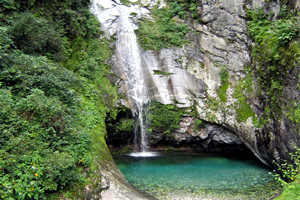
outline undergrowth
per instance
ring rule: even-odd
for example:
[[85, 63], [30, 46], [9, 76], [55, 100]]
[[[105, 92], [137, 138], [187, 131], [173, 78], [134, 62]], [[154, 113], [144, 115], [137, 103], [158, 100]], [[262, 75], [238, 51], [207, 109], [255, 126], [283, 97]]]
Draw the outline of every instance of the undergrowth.
[[[254, 39], [255, 44], [252, 49], [252, 55], [254, 62], [253, 72], [259, 87], [260, 97], [264, 102], [264, 112], [263, 121], [270, 117], [277, 118], [282, 115], [281, 100], [284, 99], [283, 94], [283, 89], [289, 84], [288, 81], [289, 72], [295, 68], [300, 59], [299, 26], [299, 22], [300, 16], [298, 11], [288, 10], [286, 6], [283, 5], [277, 19], [273, 20], [272, 13], [266, 13], [263, 9], [253, 10], [248, 10], [247, 15], [249, 19], [248, 28], [250, 36]], [[292, 117], [295, 121], [299, 121], [298, 117]], [[297, 109], [297, 108], [288, 108], [292, 110]]]
[[159, 10], [156, 6], [152, 11], [153, 16], [155, 21], [152, 21], [147, 19], [139, 23], [139, 29], [136, 31], [140, 45], [145, 50], [159, 50], [163, 48], [167, 48], [173, 46], [181, 46], [187, 42], [185, 35], [188, 31], [188, 25], [176, 22], [173, 18], [175, 15], [168, 7], [160, 9]]
[[147, 124], [149, 125], [148, 130], [150, 132], [154, 131], [163, 133], [168, 134], [175, 130], [179, 128], [180, 117], [183, 115], [183, 111], [179, 108], [174, 105], [168, 104], [169, 105], [164, 105], [160, 103], [153, 101], [150, 103], [149, 114], [147, 117]]
[[[0, 115], [0, 199], [47, 199], [61, 191], [87, 184], [92, 176], [96, 157], [102, 155], [94, 153], [106, 148], [101, 142], [94, 142], [104, 140], [105, 132], [105, 114], [109, 112], [117, 98], [116, 89], [106, 77], [110, 70], [104, 63], [110, 57], [111, 51], [108, 40], [99, 41], [99, 25], [96, 18], [89, 11], [89, 1], [55, 1], [51, 3], [42, 1], [11, 1], [5, 0], [0, 2], [0, 104], [1, 108]], [[85, 191], [76, 189], [78, 193]]]

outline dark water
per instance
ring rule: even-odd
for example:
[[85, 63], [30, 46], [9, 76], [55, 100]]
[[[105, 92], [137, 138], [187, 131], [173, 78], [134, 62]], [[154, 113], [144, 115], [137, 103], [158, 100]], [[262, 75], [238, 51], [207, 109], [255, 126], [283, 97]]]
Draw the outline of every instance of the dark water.
[[130, 183], [137, 188], [159, 199], [180, 199], [184, 200], [193, 199], [268, 199], [278, 193], [279, 185], [274, 179], [273, 175], [269, 174], [270, 170], [258, 163], [252, 160], [244, 160], [240, 158], [224, 156], [205, 155], [169, 154], [161, 154], [160, 156], [147, 158], [132, 157], [124, 155], [115, 157], [115, 161], [122, 172]]

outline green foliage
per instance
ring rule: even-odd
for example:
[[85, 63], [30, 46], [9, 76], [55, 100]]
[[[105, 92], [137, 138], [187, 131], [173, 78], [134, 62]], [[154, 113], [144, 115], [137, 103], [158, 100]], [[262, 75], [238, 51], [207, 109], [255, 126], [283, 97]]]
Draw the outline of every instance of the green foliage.
[[36, 0], [25, 0], [27, 1], [21, 0], [0, 0], [0, 9], [4, 10], [5, 12], [14, 11], [25, 11], [30, 9], [33, 8], [36, 2]]
[[220, 73], [219, 73], [221, 81], [221, 85], [217, 92], [219, 97], [220, 98], [222, 102], [226, 102], [227, 98], [227, 94], [226, 93], [229, 86], [229, 80], [228, 82], [229, 76], [229, 75], [227, 67], [223, 66], [221, 69]]
[[154, 74], [157, 75], [161, 75], [168, 76], [174, 74], [172, 73], [166, 72], [158, 70], [153, 70]]
[[291, 121], [296, 122], [294, 123], [299, 124], [300, 122], [300, 105], [299, 103], [296, 109], [294, 109], [288, 113], [287, 114], [287, 115]]
[[52, 191], [63, 188], [79, 180], [81, 176], [78, 172], [79, 168], [75, 166], [80, 163], [88, 157], [90, 139], [88, 134], [72, 130], [75, 124], [71, 124], [76, 118], [76, 114], [70, 111], [70, 107], [59, 100], [59, 98], [52, 96], [46, 96], [44, 91], [37, 89], [31, 89], [28, 94], [23, 97], [13, 91], [14, 86], [11, 86], [9, 90], [3, 88], [0, 93], [5, 113], [1, 113], [1, 143], [2, 147], [0, 161], [0, 182], [6, 184], [0, 190], [4, 198], [12, 197], [20, 199], [39, 198], [45, 198], [45, 192]]
[[19, 49], [28, 54], [37, 54], [46, 55], [51, 58], [55, 58], [58, 60], [62, 59], [63, 55], [62, 54], [62, 41], [58, 34], [55, 30], [53, 25], [46, 20], [42, 18], [38, 19], [34, 17], [32, 13], [20, 13], [13, 17], [16, 19], [9, 31], [12, 36], [14, 43], [17, 47]]
[[200, 21], [200, 19], [198, 5], [199, 2], [196, 0], [167, 0], [168, 3], [169, 1], [171, 11], [172, 11], [174, 15], [178, 15], [181, 19], [184, 19], [191, 18], [195, 20]]
[[208, 99], [208, 108], [209, 108], [214, 111], [217, 111], [219, 107], [219, 101], [214, 98], [209, 96]]
[[119, 107], [109, 114], [106, 118], [106, 124], [108, 137], [107, 138], [107, 143], [111, 145], [118, 146], [127, 142], [131, 142], [133, 137], [134, 127], [135, 129], [135, 120], [133, 119], [132, 112], [131, 110], [125, 107]]
[[253, 76], [252, 72], [247, 69], [245, 71], [247, 74], [245, 78], [241, 80], [235, 88], [235, 90], [233, 96], [237, 101], [235, 107], [235, 109], [237, 113], [237, 118], [238, 122], [245, 122], [249, 117], [253, 117], [252, 118], [254, 125], [258, 127], [259, 125], [258, 119], [253, 111], [247, 102], [248, 98], [248, 95], [250, 95], [253, 93], [253, 89], [252, 76]]
[[0, 199], [50, 199], [49, 195], [87, 182], [94, 165], [93, 159], [99, 156], [104, 159], [110, 159], [104, 140], [105, 133], [105, 115], [113, 106], [117, 98], [116, 87], [112, 85], [106, 76], [110, 71], [108, 66], [104, 64], [111, 54], [108, 40], [98, 41], [99, 31], [98, 21], [88, 11], [89, 2], [77, 0], [61, 1], [36, 1], [2, 0], [0, 6], [0, 10], [5, 12], [6, 15], [0, 14], [0, 109]]
[[181, 46], [186, 42], [185, 35], [188, 31], [188, 26], [185, 24], [178, 24], [172, 17], [175, 15], [167, 8], [159, 9], [155, 7], [152, 12], [154, 16], [155, 22], [148, 20], [146, 20], [139, 24], [139, 29], [137, 30], [137, 34], [140, 44], [144, 50], [152, 49], [153, 50], [158, 50], [172, 46]]
[[9, 49], [10, 49], [13, 43], [12, 39], [11, 38], [8, 34], [7, 32], [7, 28], [1, 27], [0, 28], [0, 54], [1, 52], [0, 57], [0, 59], [3, 59], [4, 53]]
[[182, 116], [183, 112], [182, 110], [174, 105], [168, 104], [170, 105], [164, 105], [154, 101], [152, 101], [150, 105], [149, 111], [149, 115], [147, 117], [147, 124], [149, 124], [150, 125], [149, 130], [152, 131], [162, 132], [166, 134], [170, 133], [178, 128], [179, 128], [180, 117]]
[[292, 182], [285, 186], [284, 190], [279, 196], [274, 199], [277, 200], [298, 200], [300, 196], [300, 174], [299, 174], [295, 176], [295, 181]]
[[229, 74], [228, 69], [226, 66], [223, 66], [221, 69], [220, 73], [219, 73], [222, 84], [223, 83], [227, 82], [229, 78]]
[[225, 83], [221, 85], [219, 89], [217, 91], [218, 95], [221, 100], [221, 101], [225, 103], [227, 100], [227, 90], [229, 86], [229, 82], [225, 82]]
[[131, 132], [133, 131], [134, 123], [134, 119], [123, 118], [119, 120], [121, 121], [115, 125], [116, 127], [116, 131], [119, 132]]
[[95, 38], [100, 35], [99, 34], [99, 23], [97, 19], [90, 13], [87, 7], [83, 8], [77, 8], [77, 6], [65, 9], [57, 8], [57, 11], [55, 11], [55, 18], [51, 19], [56, 23], [58, 24], [62, 27], [64, 27], [65, 28], [60, 31], [62, 31], [64, 35], [71, 39], [74, 39], [78, 37], [81, 37], [86, 39], [91, 38]]
[[17, 10], [17, 9], [19, 6], [20, 5], [16, 5], [14, 1], [15, 0], [0, 0], [0, 10]]
[[126, 134], [130, 135], [133, 132], [134, 128], [134, 120], [132, 116], [131, 110], [125, 107], [123, 107], [115, 110], [115, 113], [113, 112], [110, 113], [106, 120], [108, 133], [112, 135], [122, 134]]
[[300, 168], [300, 148], [295, 147], [295, 152], [289, 154], [291, 158], [291, 163], [287, 163], [286, 159], [285, 161], [284, 159], [281, 164], [275, 163], [277, 165], [278, 169], [276, 174], [275, 175], [275, 179], [280, 182], [282, 186], [286, 186], [288, 182], [295, 180], [295, 178], [299, 172]]
[[[26, 7], [27, 5], [24, 0], [23, 2], [19, 0], [0, 0], [0, 10], [3, 11], [15, 11], [21, 9], [22, 7]], [[27, 4], [31, 4], [32, 1], [28, 1], [30, 0], [26, 1], [27, 2], [29, 3]]]
[[262, 94], [267, 96], [264, 103], [268, 107], [270, 107], [270, 116], [278, 117], [282, 115], [280, 108], [283, 91], [284, 86], [288, 84], [287, 80], [288, 80], [289, 71], [296, 67], [298, 61], [299, 63], [300, 55], [300, 44], [297, 38], [299, 38], [299, 12], [296, 12], [287, 10], [286, 6], [283, 6], [280, 14], [280, 18], [274, 21], [271, 20], [272, 16], [270, 14], [266, 14], [262, 8], [256, 11], [248, 9], [247, 14], [250, 20], [248, 24], [249, 33], [253, 38], [255, 42], [255, 45], [252, 50], [252, 55], [255, 62], [254, 71]]
[[67, 88], [73, 84], [76, 85], [79, 80], [76, 80], [76, 76], [63, 68], [57, 66], [50, 60], [44, 57], [36, 57], [27, 55], [22, 53], [18, 51], [13, 51], [6, 55], [2, 60], [3, 66], [3, 70], [0, 75], [0, 81], [4, 82], [6, 87], [13, 87], [13, 90], [20, 95], [27, 95], [32, 88], [38, 88], [44, 91], [48, 97], [52, 95], [59, 97], [60, 101], [71, 106], [76, 101], [74, 98], [74, 91]]
[[131, 2], [128, 0], [120, 0], [120, 1], [123, 5], [130, 6]]
[[254, 113], [249, 105], [249, 104], [246, 103], [246, 100], [242, 100], [239, 104], [236, 109], [237, 113], [237, 118], [238, 116], [237, 120], [240, 122], [245, 122], [249, 117], [253, 117], [252, 118], [254, 125], [258, 127], [259, 126], [257, 117], [256, 117], [255, 113]]
[[214, 113], [210, 112], [208, 112], [207, 114], [206, 112], [208, 120], [212, 122], [215, 122], [217, 119], [216, 115]]
[[195, 130], [199, 130], [203, 128], [204, 126], [205, 128], [206, 123], [201, 120], [202, 119], [198, 119], [194, 122], [195, 126]]

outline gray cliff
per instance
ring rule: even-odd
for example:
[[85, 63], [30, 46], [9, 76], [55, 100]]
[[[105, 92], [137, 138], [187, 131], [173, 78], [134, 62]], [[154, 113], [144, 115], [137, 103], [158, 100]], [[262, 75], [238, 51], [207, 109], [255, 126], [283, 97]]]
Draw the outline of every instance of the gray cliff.
[[[289, 159], [288, 152], [293, 151], [295, 145], [299, 145], [299, 125], [292, 123], [285, 114], [276, 118], [270, 118], [264, 126], [257, 126], [254, 121], [261, 118], [263, 114], [264, 102], [256, 96], [256, 78], [252, 77], [252, 93], [243, 93], [247, 96], [246, 103], [251, 109], [254, 114], [243, 121], [238, 118], [238, 111], [241, 103], [234, 95], [236, 86], [243, 81], [247, 81], [245, 67], [252, 64], [250, 48], [253, 44], [247, 33], [246, 9], [263, 7], [277, 15], [280, 10], [280, 2], [273, 1], [267, 5], [261, 0], [246, 1], [242, 0], [201, 0], [198, 7], [201, 23], [186, 21], [194, 32], [188, 34], [190, 43], [181, 47], [164, 48], [159, 51], [148, 50], [146, 51], [140, 50], [139, 55], [136, 55], [142, 69], [139, 73], [144, 77], [143, 86], [147, 88], [147, 98], [165, 104], [175, 104], [179, 107], [184, 107], [188, 108], [194, 106], [198, 115], [197, 118], [207, 122], [206, 126], [199, 130], [193, 129], [195, 119], [190, 116], [182, 117], [181, 127], [167, 138], [156, 132], [151, 139], [153, 144], [161, 140], [167, 140], [178, 144], [187, 141], [199, 141], [204, 148], [211, 142], [225, 144], [244, 145], [258, 158], [268, 166], [272, 166], [272, 160]], [[93, 1], [92, 11], [98, 18], [101, 24], [101, 29], [110, 37], [118, 38], [118, 34], [124, 31], [117, 20], [125, 17], [130, 23], [133, 30], [137, 30], [139, 20], [146, 18], [152, 20], [150, 8], [158, 4], [160, 8], [166, 5], [163, 1], [149, 0], [144, 0], [137, 4], [133, 2], [131, 6], [126, 6], [118, 1]], [[300, 97], [298, 87], [299, 64], [289, 75], [289, 84], [285, 86], [283, 104], [293, 101], [298, 103]], [[126, 70], [118, 60], [118, 56], [124, 50], [120, 46], [116, 51], [112, 61], [113, 71], [119, 78], [120, 93], [127, 93], [130, 87]], [[226, 88], [226, 99], [222, 100], [218, 92], [223, 84], [220, 75], [224, 67], [228, 71], [228, 88]], [[121, 103], [126, 106], [135, 109], [131, 98], [125, 98]], [[299, 2], [294, 6], [299, 9]], [[178, 22], [184, 22], [178, 18]], [[212, 106], [212, 102], [217, 102]]]

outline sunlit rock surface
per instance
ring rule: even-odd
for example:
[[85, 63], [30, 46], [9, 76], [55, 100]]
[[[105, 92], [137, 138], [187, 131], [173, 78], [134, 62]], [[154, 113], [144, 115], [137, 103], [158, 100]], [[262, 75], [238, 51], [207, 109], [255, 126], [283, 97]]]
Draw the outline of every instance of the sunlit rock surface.
[[162, 49], [161, 51], [157, 52], [149, 50], [142, 53], [143, 69], [147, 79], [148, 86], [152, 99], [163, 104], [175, 104], [179, 107], [189, 107], [193, 105], [192, 99], [200, 99], [205, 97], [206, 86], [202, 80], [198, 79], [193, 75], [189, 73], [184, 69], [182, 69], [179, 63], [180, 59], [185, 55], [182, 49], [178, 48], [172, 48], [168, 49]]
[[[191, 41], [190, 45], [181, 48], [175, 47], [158, 51], [144, 51], [140, 49], [137, 55], [141, 74], [144, 78], [144, 83], [150, 98], [164, 104], [175, 104], [180, 107], [186, 107], [195, 106], [200, 119], [222, 127], [226, 127], [225, 131], [220, 131], [216, 134], [212, 134], [210, 139], [208, 127], [206, 132], [190, 132], [184, 128], [183, 123], [179, 130], [173, 133], [173, 141], [179, 143], [196, 137], [205, 144], [208, 139], [217, 142], [244, 144], [263, 162], [267, 165], [271, 165], [273, 160], [279, 158], [288, 159], [288, 152], [293, 148], [294, 144], [299, 144], [299, 136], [295, 134], [296, 126], [289, 121], [287, 117], [283, 116], [279, 119], [273, 119], [273, 127], [255, 127], [252, 117], [239, 123], [237, 119], [237, 113], [235, 106], [239, 104], [238, 100], [233, 97], [234, 89], [239, 81], [247, 75], [243, 67], [251, 65], [250, 51], [251, 41], [247, 35], [247, 25], [245, 9], [250, 8], [257, 8], [263, 6], [266, 10], [271, 11], [277, 16], [280, 6], [274, 0], [267, 6], [264, 0], [254, 0], [249, 3], [242, 0], [221, 0], [217, 1], [201, 0], [199, 4], [199, 12], [201, 16], [201, 23], [189, 23], [190, 27], [197, 31], [197, 34], [191, 33], [187, 34]], [[129, 77], [124, 75], [125, 68], [118, 64], [120, 52], [129, 50], [130, 43], [118, 44], [118, 35], [130, 27], [134, 30], [138, 29], [138, 21], [142, 18], [148, 18], [153, 20], [148, 9], [138, 4], [130, 6], [121, 5], [120, 1], [100, 0], [94, 0], [91, 9], [100, 22], [102, 30], [110, 37], [116, 38], [116, 51], [112, 61], [113, 71], [119, 78], [120, 93], [127, 93], [130, 89], [128, 85]], [[283, 90], [288, 99], [299, 100], [299, 91], [297, 87], [298, 68], [290, 73], [290, 85]], [[217, 92], [222, 85], [220, 74], [222, 67], [227, 67], [229, 75], [229, 84], [226, 93], [226, 101], [222, 102]], [[259, 118], [262, 113], [262, 102], [255, 96], [249, 96], [247, 103]], [[164, 7], [164, 1], [148, 0], [143, 0], [142, 5], [151, 7], [158, 3]], [[132, 101], [128, 98], [121, 101], [123, 105], [133, 108]], [[131, 23], [126, 28], [120, 24], [120, 19], [125, 19]], [[210, 105], [214, 100], [219, 104], [214, 108]], [[162, 139], [163, 135], [154, 135], [158, 140]]]

